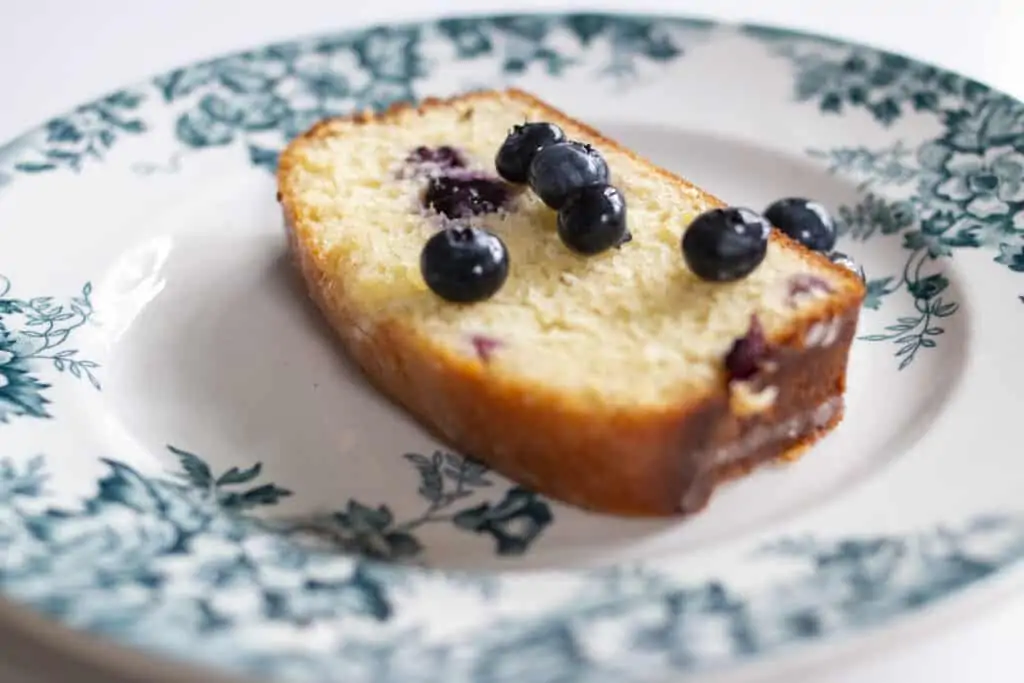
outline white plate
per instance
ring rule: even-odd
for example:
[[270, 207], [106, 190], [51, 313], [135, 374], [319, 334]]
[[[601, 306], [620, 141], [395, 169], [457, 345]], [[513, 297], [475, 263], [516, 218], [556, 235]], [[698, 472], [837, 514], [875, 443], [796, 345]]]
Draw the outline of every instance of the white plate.
[[[1024, 270], [1024, 105], [959, 76], [875, 50], [792, 33], [659, 17], [578, 15], [474, 18], [371, 29], [271, 46], [177, 70], [83, 106], [0, 149], [0, 593], [14, 603], [127, 647], [228, 673], [258, 673], [298, 681], [614, 681], [713, 671], [726, 677], [769, 674], [813, 645], [842, 645], [854, 634], [932, 618], [931, 606], [974, 587], [995, 586], [1024, 553], [1024, 470], [1016, 440], [1024, 374], [1019, 273]], [[844, 230], [841, 247], [867, 266], [870, 292], [851, 362], [847, 416], [842, 426], [795, 465], [762, 471], [718, 493], [706, 513], [687, 521], [636, 521], [591, 515], [541, 498], [448, 451], [368, 389], [342, 357], [288, 267], [271, 171], [282, 142], [321, 117], [405, 99], [502, 85], [525, 87], [730, 201], [759, 208], [786, 194], [811, 195], [835, 209]]]

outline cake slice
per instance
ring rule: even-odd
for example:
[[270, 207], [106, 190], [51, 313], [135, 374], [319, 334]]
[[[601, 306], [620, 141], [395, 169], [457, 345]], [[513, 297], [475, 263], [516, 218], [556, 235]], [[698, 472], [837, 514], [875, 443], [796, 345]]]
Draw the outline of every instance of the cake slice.
[[[475, 93], [322, 122], [291, 143], [280, 158], [278, 188], [291, 248], [311, 296], [336, 331], [346, 351], [374, 385], [445, 442], [537, 492], [591, 510], [624, 515], [663, 516], [692, 513], [704, 507], [717, 484], [773, 460], [791, 458], [841, 421], [848, 357], [864, 292], [862, 278], [774, 230], [753, 272], [717, 282], [684, 257], [680, 242], [697, 217], [724, 204], [690, 183], [654, 165], [524, 92], [514, 90]], [[495, 158], [513, 127], [526, 121], [554, 123], [570, 140], [591, 145], [606, 163], [611, 183], [628, 206], [627, 231], [610, 249], [570, 249], [553, 210], [527, 185], [500, 179]], [[482, 238], [499, 268], [487, 271], [490, 285], [461, 299], [429, 279], [425, 250], [429, 240], [455, 242]]]

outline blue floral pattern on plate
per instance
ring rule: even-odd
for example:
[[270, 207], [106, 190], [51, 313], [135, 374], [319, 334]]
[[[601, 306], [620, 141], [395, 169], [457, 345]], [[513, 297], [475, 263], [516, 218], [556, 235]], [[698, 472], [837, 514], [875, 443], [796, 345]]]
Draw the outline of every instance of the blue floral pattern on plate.
[[49, 362], [56, 371], [69, 373], [76, 378], [85, 380], [98, 390], [101, 386], [96, 374], [99, 365], [96, 361], [82, 357], [78, 349], [67, 346], [77, 331], [89, 323], [93, 313], [90, 282], [85, 284], [79, 296], [72, 297], [67, 303], [59, 303], [49, 296], [22, 299], [11, 297], [11, 282], [0, 274], [0, 423], [7, 422], [13, 417], [26, 416], [41, 418], [48, 418], [46, 391], [50, 386], [40, 380], [34, 370], [40, 363]]
[[[299, 519], [262, 516], [294, 493], [263, 478], [260, 463], [216, 472], [196, 454], [172, 447], [177, 474], [157, 474], [110, 456], [89, 493], [57, 500], [48, 485], [60, 466], [57, 457], [8, 451], [0, 461], [0, 590], [71, 626], [150, 650], [238, 672], [300, 680], [448, 681], [619, 680], [732, 665], [810, 641], [848, 634], [928, 606], [1013, 565], [1024, 555], [1024, 520], [1014, 512], [973, 515], [956, 526], [930, 522], [919, 532], [811, 535], [781, 539], [741, 559], [779, 572], [755, 589], [724, 577], [693, 581], [653, 565], [556, 573], [554, 595], [537, 600], [529, 581], [497, 575], [452, 573], [396, 566], [395, 561], [416, 562], [423, 545], [416, 532], [430, 524], [488, 539], [497, 555], [526, 554], [556, 518], [548, 503], [517, 485], [484, 502], [473, 496], [496, 485], [478, 462], [443, 453], [404, 455], [418, 475], [422, 514], [402, 519], [386, 503], [349, 500], [334, 511]], [[283, 142], [324, 117], [416, 99], [446, 63], [476, 63], [480, 82], [514, 81], [536, 72], [549, 79], [601, 78], [620, 92], [684, 58], [694, 44], [737, 33], [704, 21], [589, 15], [479, 17], [375, 28], [262, 48], [172, 71], [139, 88], [120, 91], [59, 118], [0, 151], [0, 190], [61, 173], [83, 174], [108, 162], [127, 141], [161, 133], [175, 140], [168, 157], [131, 165], [141, 175], [175, 174], [188, 159], [214, 149], [237, 149], [241, 161], [271, 171]], [[947, 324], [961, 311], [946, 266], [957, 252], [985, 252], [999, 269], [1024, 272], [1024, 105], [977, 83], [895, 55], [775, 30], [747, 29], [743, 34], [793, 66], [793, 99], [834, 118], [864, 112], [883, 131], [910, 117], [928, 117], [937, 134], [920, 144], [850, 145], [808, 150], [809, 157], [859, 184], [860, 200], [838, 208], [845, 243], [889, 240], [902, 250], [900, 271], [870, 274], [866, 307], [888, 314], [899, 297], [911, 309], [862, 339], [896, 346], [897, 368], [908, 369], [925, 350], [937, 349]], [[0, 292], [0, 437], [23, 417], [47, 418], [51, 382], [81, 380], [99, 389], [99, 364], [70, 344], [93, 315], [91, 284], [64, 304], [46, 296], [14, 298], [5, 278]], [[423, 611], [423, 596], [439, 596], [461, 606], [460, 623], [438, 632]]]
[[[903, 272], [872, 277], [867, 306], [878, 309], [882, 298], [901, 292], [913, 300], [913, 312], [863, 340], [896, 343], [900, 370], [909, 366], [921, 350], [935, 348], [943, 329], [941, 320], [957, 313], [958, 304], [944, 295], [949, 284], [942, 263], [957, 249], [996, 248], [995, 261], [1019, 272], [1024, 270], [1024, 104], [973, 81], [900, 56], [769, 30], [755, 29], [750, 32], [773, 45], [776, 53], [792, 61], [798, 73], [794, 96], [801, 101], [816, 102], [824, 115], [837, 115], [851, 109], [865, 109], [881, 126], [889, 126], [912, 113], [936, 117], [941, 123], [941, 134], [912, 151], [900, 140], [884, 150], [852, 147], [810, 151], [814, 156], [826, 160], [831, 171], [857, 178], [866, 194], [858, 205], [840, 207], [841, 232], [856, 240], [899, 235], [907, 255]], [[873, 191], [885, 189], [885, 198]]]

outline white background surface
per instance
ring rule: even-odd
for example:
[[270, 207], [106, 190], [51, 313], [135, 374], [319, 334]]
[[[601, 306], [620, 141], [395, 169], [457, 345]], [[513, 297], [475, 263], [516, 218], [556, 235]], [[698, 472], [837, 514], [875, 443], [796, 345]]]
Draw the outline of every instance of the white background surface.
[[[374, 21], [457, 13], [541, 9], [622, 9], [684, 13], [781, 25], [829, 34], [901, 52], [953, 69], [1024, 99], [1024, 0], [731, 0], [591, 0], [587, 2], [520, 0], [301, 0], [89, 0], [0, 0], [0, 142], [105, 91], [191, 61], [259, 43]], [[886, 651], [801, 678], [788, 678], [785, 683], [1014, 683], [1024, 682], [1024, 594], [1020, 598], [921, 641], [895, 643]], [[13, 671], [0, 662], [0, 680], [6, 683], [50, 683], [57, 680], [95, 683], [72, 671], [45, 680], [31, 671]], [[0, 661], [9, 659], [0, 633]], [[20, 661], [32, 661], [31, 653], [21, 651]]]

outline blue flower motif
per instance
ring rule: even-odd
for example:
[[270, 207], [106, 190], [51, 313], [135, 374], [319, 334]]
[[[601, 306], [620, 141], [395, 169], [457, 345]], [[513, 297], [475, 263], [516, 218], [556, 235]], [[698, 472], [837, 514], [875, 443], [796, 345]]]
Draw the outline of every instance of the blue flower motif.
[[521, 487], [514, 487], [507, 492], [502, 500], [495, 504], [484, 503], [460, 512], [452, 519], [456, 526], [471, 531], [490, 535], [496, 541], [496, 548], [499, 555], [518, 555], [524, 553], [533, 541], [552, 520], [551, 509], [536, 494]]
[[936, 198], [941, 206], [947, 206], [955, 212], [962, 212], [965, 219], [977, 221], [987, 238], [980, 242], [984, 244], [998, 243], [1000, 236], [1010, 234], [1024, 226], [1024, 154], [1008, 146], [991, 147], [977, 153], [955, 150], [940, 142], [935, 142], [921, 148], [917, 158], [929, 176], [925, 181], [925, 192]]
[[302, 108], [304, 104], [301, 99], [304, 95], [310, 99], [306, 106], [315, 106], [327, 100], [351, 98], [355, 86], [364, 85], [365, 78], [353, 77], [353, 71], [358, 74], [358, 63], [349, 51], [333, 51], [325, 49], [304, 54], [297, 57], [292, 66], [293, 79], [288, 79], [293, 88], [288, 94], [288, 103], [294, 107]]
[[424, 71], [418, 52], [421, 28], [416, 27], [407, 28], [379, 28], [363, 34], [353, 45], [361, 65], [377, 78], [407, 82], [423, 75]]
[[[553, 621], [549, 624], [538, 625], [537, 629], [524, 631], [506, 640], [495, 642], [483, 657], [479, 659], [472, 680], [482, 683], [498, 683], [521, 680], [569, 681], [576, 677], [579, 670], [581, 655], [572, 630], [565, 624]], [[530, 673], [545, 672], [540, 679]]]
[[1015, 272], [1024, 272], [1024, 243], [1013, 243], [1009, 242], [999, 245], [999, 254], [995, 259], [996, 262], [1007, 266], [1011, 270]]
[[943, 117], [947, 130], [942, 140], [956, 150], [971, 152], [980, 152], [989, 148], [1008, 145], [1015, 146], [1018, 151], [1024, 151], [1024, 104], [1004, 96], [995, 96], [981, 104], [977, 111], [965, 107], [944, 113]]
[[0, 459], [0, 501], [6, 502], [19, 497], [36, 497], [42, 495], [44, 486], [48, 478], [44, 468], [44, 459], [40, 456], [35, 456], [21, 466], [8, 458]]
[[915, 251], [924, 249], [932, 259], [950, 256], [953, 248], [964, 247], [978, 247], [984, 231], [984, 226], [975, 219], [948, 211], [937, 211], [921, 221], [919, 229], [906, 231], [903, 235], [903, 248]]
[[80, 107], [69, 115], [50, 120], [45, 127], [45, 137], [33, 145], [33, 153], [15, 165], [15, 169], [24, 173], [39, 173], [62, 169], [80, 171], [87, 161], [102, 159], [106, 152], [122, 137], [146, 132], [146, 123], [136, 115], [145, 98], [141, 93], [125, 90], [120, 90], [94, 102]]
[[450, 40], [460, 58], [469, 59], [487, 54], [493, 49], [493, 44], [484, 23], [479, 20], [471, 19], [453, 19], [439, 21], [438, 30]]

